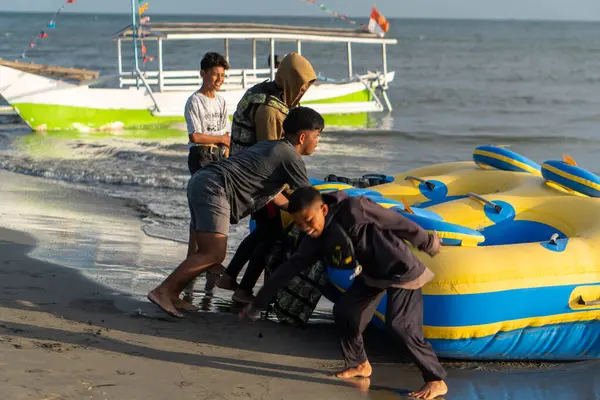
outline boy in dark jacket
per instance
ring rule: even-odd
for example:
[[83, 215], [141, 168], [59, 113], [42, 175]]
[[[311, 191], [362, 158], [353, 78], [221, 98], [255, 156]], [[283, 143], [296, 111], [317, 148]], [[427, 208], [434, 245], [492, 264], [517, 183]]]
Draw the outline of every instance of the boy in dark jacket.
[[[384, 208], [366, 197], [352, 197], [341, 191], [321, 195], [317, 190], [309, 186], [297, 190], [290, 196], [288, 209], [298, 227], [306, 234], [294, 256], [279, 267], [258, 294], [255, 301], [242, 313], [255, 320], [260, 310], [265, 308], [279, 289], [298, 273], [324, 258], [330, 257], [341, 249], [348, 249], [342, 257], [336, 256], [327, 261], [332, 267], [353, 268], [352, 262], [356, 263], [356, 279], [335, 305], [333, 311], [336, 324], [339, 328], [341, 348], [347, 368], [335, 375], [340, 378], [370, 377], [372, 369], [365, 352], [362, 333], [372, 318], [378, 304], [387, 290], [386, 326], [390, 327], [396, 339], [408, 349], [410, 355], [420, 370], [426, 383], [419, 391], [409, 394], [416, 398], [432, 399], [447, 393], [447, 387], [444, 381], [446, 374], [430, 344], [424, 341], [422, 315], [423, 311], [422, 286], [432, 279], [433, 274], [413, 253], [405, 241], [433, 257], [440, 251], [440, 241], [438, 237], [427, 232], [395, 211]], [[347, 256], [352, 253], [354, 262]]]

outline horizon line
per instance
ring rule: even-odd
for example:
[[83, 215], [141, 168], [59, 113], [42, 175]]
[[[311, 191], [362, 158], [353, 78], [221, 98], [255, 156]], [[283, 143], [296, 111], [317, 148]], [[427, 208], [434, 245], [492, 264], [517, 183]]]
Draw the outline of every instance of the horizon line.
[[[558, 19], [536, 18], [495, 18], [487, 17], [483, 18], [469, 17], [428, 17], [406, 16], [401, 16], [397, 17], [385, 17], [388, 19], [403, 20], [440, 20], [463, 21], [479, 21], [502, 22], [518, 21], [519, 22], [572, 22], [589, 23], [600, 22], [600, 19]], [[179, 17], [188, 15], [193, 16], [236, 18], [254, 17], [269, 18], [285, 18], [294, 17], [322, 19], [338, 19], [333, 16], [319, 16], [303, 14], [287, 15], [241, 14], [236, 15], [214, 14], [189, 13], [183, 14], [160, 13], [153, 13], [157, 16], [175, 16]], [[83, 11], [84, 12], [63, 11], [62, 14], [83, 15], [131, 15], [131, 12], [105, 12]], [[0, 10], [0, 12], [16, 14], [45, 14], [53, 12], [51, 11], [36, 11], [14, 10]], [[368, 17], [362, 16], [349, 16], [350, 19], [354, 19], [363, 18], [368, 21]]]

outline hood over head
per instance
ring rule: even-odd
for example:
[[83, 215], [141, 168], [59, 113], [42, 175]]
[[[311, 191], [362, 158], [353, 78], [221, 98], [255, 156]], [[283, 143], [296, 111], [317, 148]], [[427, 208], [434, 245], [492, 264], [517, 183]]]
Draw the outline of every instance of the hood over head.
[[326, 225], [330, 224], [329, 223], [340, 208], [340, 204], [345, 200], [349, 199], [351, 197], [347, 192], [340, 190], [324, 193], [322, 195], [323, 202], [328, 205], [329, 211], [326, 218]]
[[334, 206], [351, 197], [348, 193], [342, 190], [335, 190], [335, 191], [323, 193], [322, 196], [324, 204], [325, 203], [329, 206]]
[[308, 60], [302, 56], [296, 53], [290, 53], [283, 58], [277, 71], [275, 79], [275, 83], [283, 92], [283, 102], [289, 107], [293, 107], [298, 104], [304, 93], [301, 93], [302, 89], [306, 87], [309, 83], [312, 84], [317, 78], [316, 74], [312, 66]]

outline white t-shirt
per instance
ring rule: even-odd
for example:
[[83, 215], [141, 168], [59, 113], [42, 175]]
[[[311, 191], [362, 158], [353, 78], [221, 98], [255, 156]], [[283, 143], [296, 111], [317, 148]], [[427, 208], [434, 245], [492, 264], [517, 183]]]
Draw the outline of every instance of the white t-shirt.
[[189, 139], [189, 135], [196, 133], [218, 136], [230, 132], [229, 119], [227, 113], [226, 103], [223, 97], [216, 94], [214, 99], [204, 95], [197, 91], [189, 97], [186, 103], [184, 114], [187, 126], [188, 136], [188, 147], [196, 146]]

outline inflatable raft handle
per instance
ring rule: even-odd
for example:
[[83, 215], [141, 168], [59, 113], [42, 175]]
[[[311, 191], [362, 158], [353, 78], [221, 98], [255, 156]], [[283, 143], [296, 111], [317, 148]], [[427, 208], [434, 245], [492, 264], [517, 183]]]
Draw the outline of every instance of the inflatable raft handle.
[[585, 301], [587, 300], [583, 299], [583, 296], [580, 296], [580, 298], [578, 302], [580, 305], [591, 306], [600, 305], [600, 299], [592, 301]]
[[502, 206], [486, 199], [479, 195], [473, 192], [466, 193], [468, 197], [476, 199], [492, 207], [496, 210], [497, 213], [500, 213], [502, 210]]
[[549, 240], [549, 244], [554, 245], [558, 244], [557, 243], [556, 241], [559, 239], [559, 235], [558, 233], [554, 233]]
[[407, 176], [406, 175], [405, 180], [410, 180], [417, 181], [424, 184], [428, 187], [429, 190], [433, 190], [435, 188], [435, 184], [434, 183], [418, 177], [414, 176]]

